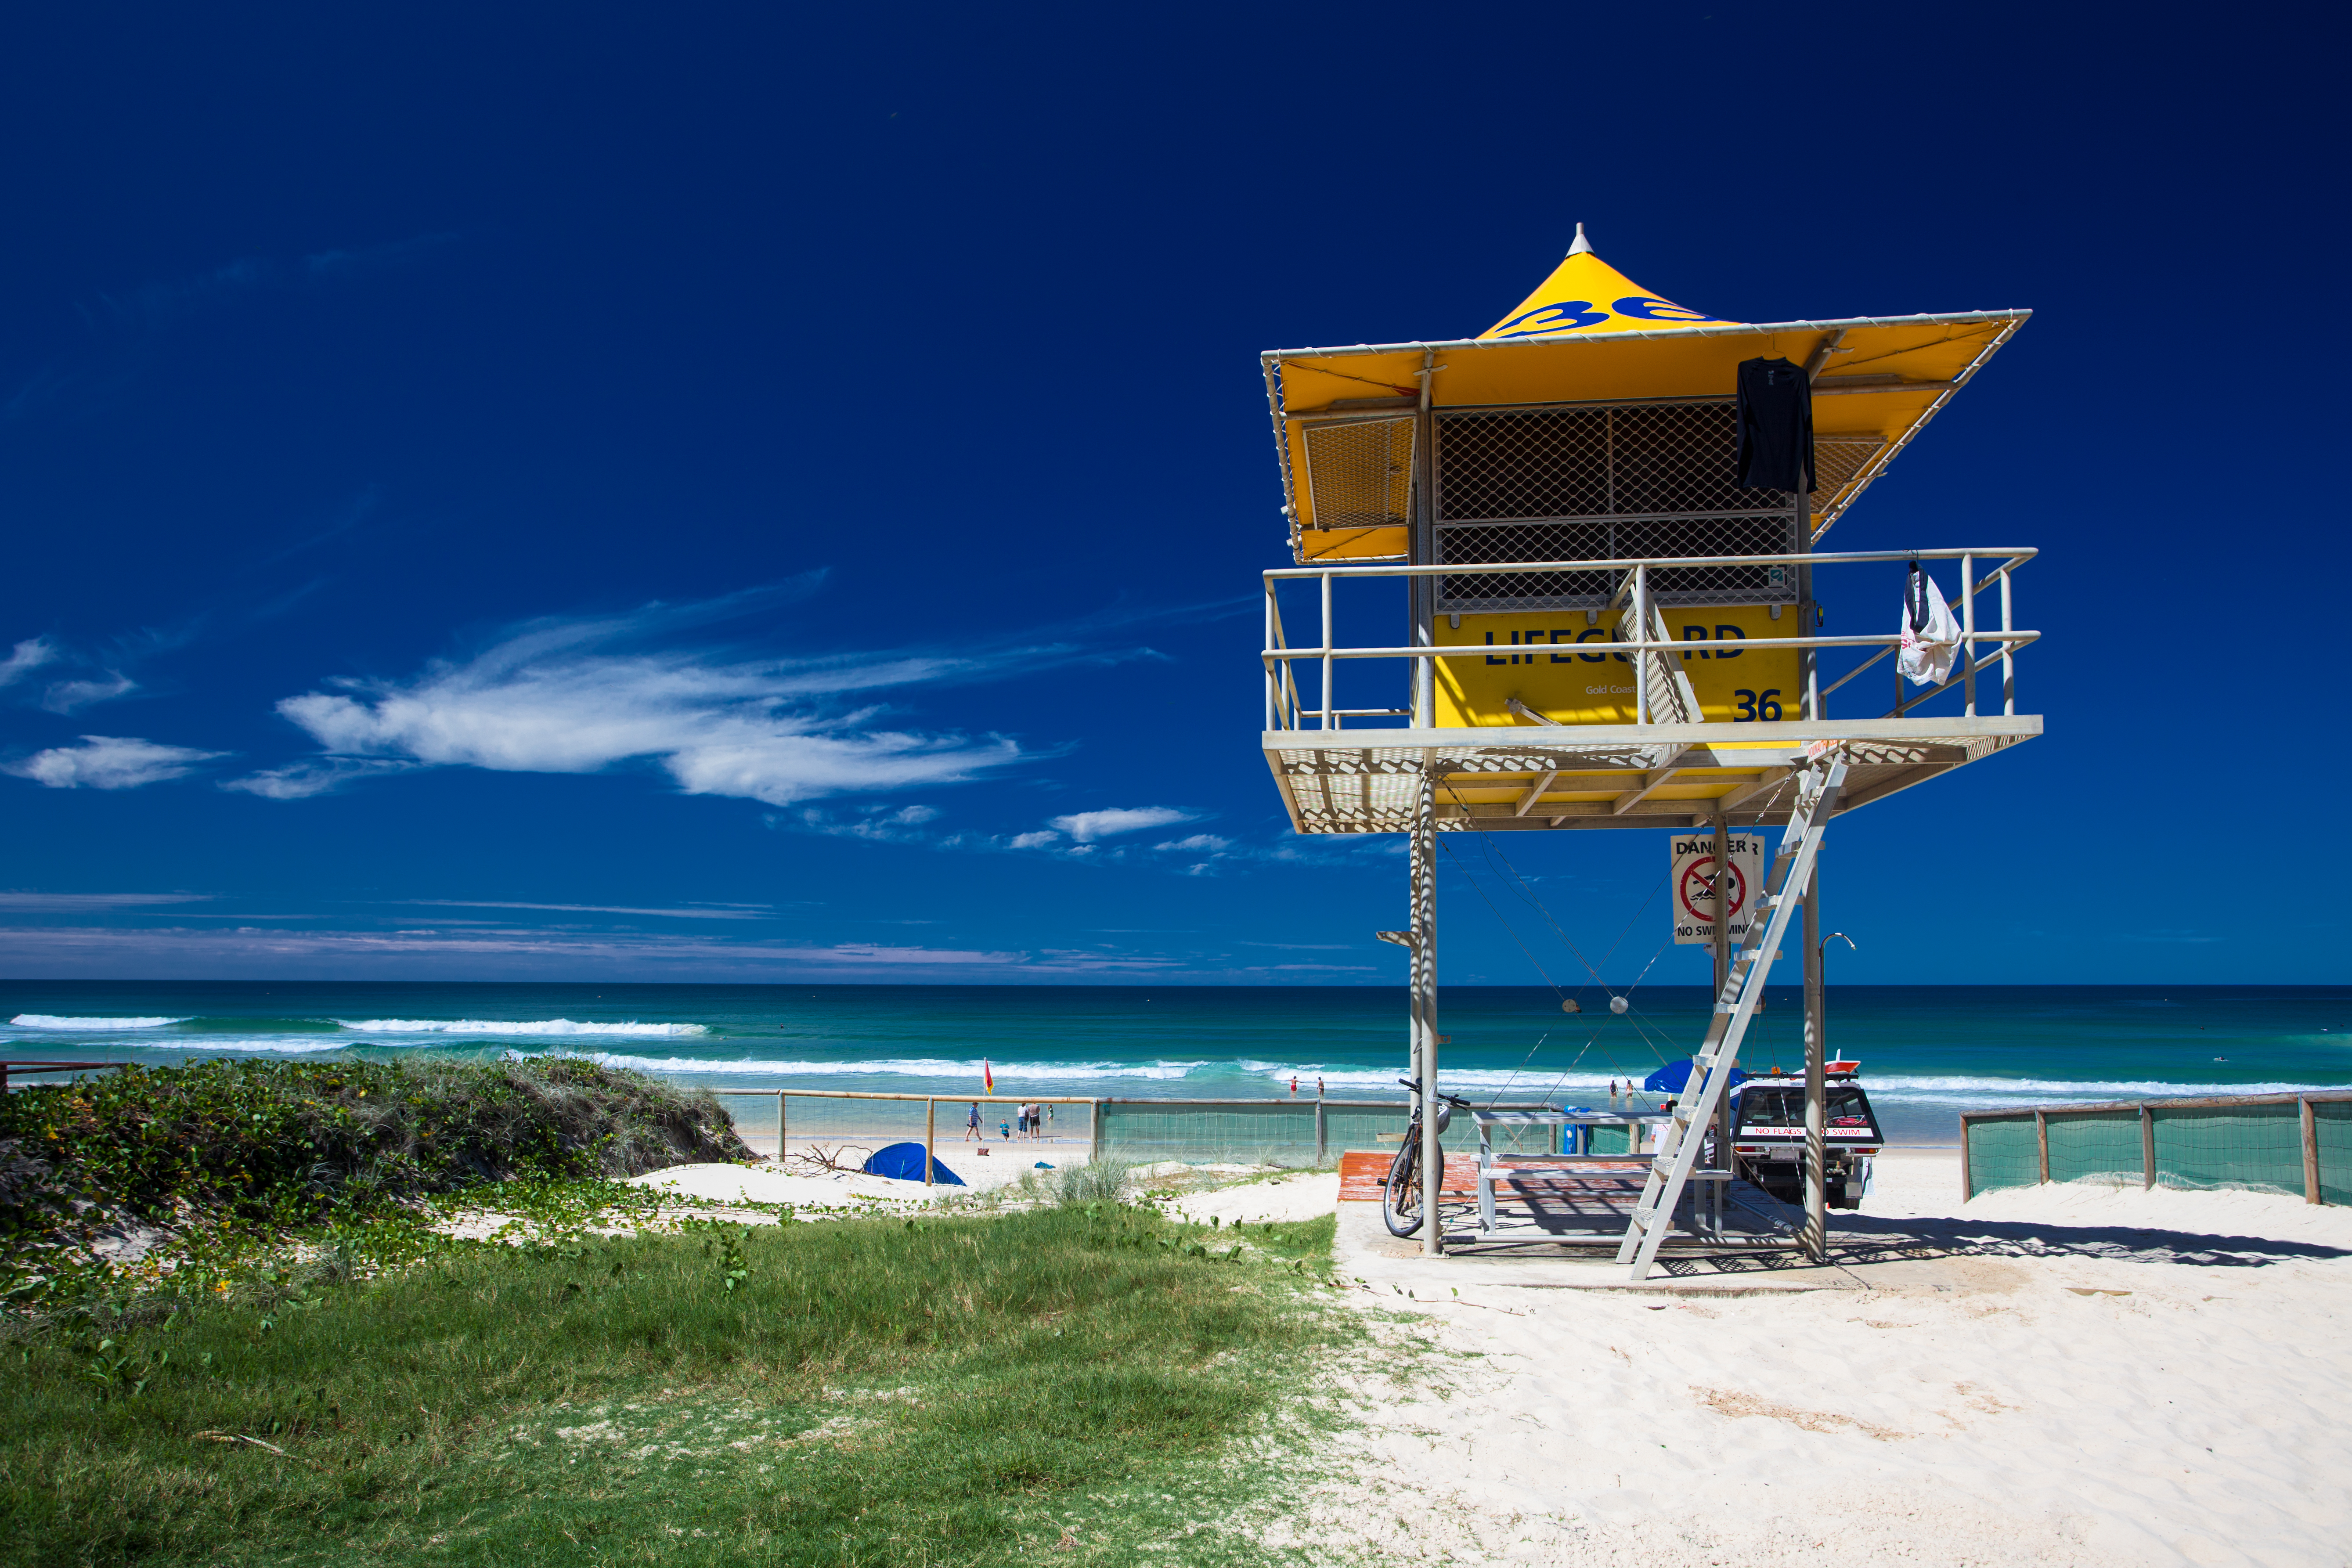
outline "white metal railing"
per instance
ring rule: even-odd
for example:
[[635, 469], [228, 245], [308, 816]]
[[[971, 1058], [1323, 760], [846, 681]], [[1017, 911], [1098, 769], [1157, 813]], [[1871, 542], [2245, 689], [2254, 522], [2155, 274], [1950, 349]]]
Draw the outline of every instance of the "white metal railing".
[[[1419, 671], [1448, 658], [1484, 658], [1493, 650], [1479, 645], [1339, 647], [1335, 640], [1334, 584], [1339, 580], [1451, 577], [1501, 574], [1616, 574], [1616, 586], [1606, 608], [1631, 607], [1624, 624], [1645, 629], [1656, 603], [1649, 584], [1650, 571], [1727, 566], [1793, 566], [1800, 570], [1799, 612], [1809, 615], [1814, 603], [1811, 574], [1822, 568], [1869, 563], [1954, 561], [1960, 563], [1962, 589], [1958, 605], [1963, 655], [1953, 676], [1932, 689], [1906, 698], [1899, 673], [1894, 709], [1881, 717], [1897, 718], [1956, 685], [1962, 689], [1964, 716], [1978, 716], [1977, 676], [1998, 664], [2003, 715], [2016, 714], [2015, 652], [2042, 634], [2014, 626], [2011, 575], [2039, 553], [2032, 548], [1977, 547], [1962, 549], [1826, 552], [1423, 565], [1300, 566], [1265, 572], [1265, 637], [1260, 658], [1265, 674], [1265, 730], [1339, 729], [1349, 719], [1403, 718], [1412, 728], [1432, 724], [1432, 682], [1415, 678], [1412, 707], [1341, 709], [1332, 705], [1338, 660], [1406, 659]], [[1741, 649], [1800, 649], [1805, 656], [1803, 719], [1824, 720], [1827, 697], [1896, 650], [1903, 637], [1898, 633], [1744, 638]], [[1291, 647], [1287, 642], [1278, 597], [1282, 584], [1310, 580], [1318, 584], [1320, 638], [1313, 647]], [[1687, 642], [1647, 638], [1611, 642], [1609, 653], [1629, 657], [1638, 673], [1663, 659], [1633, 657], [1691, 651]], [[1822, 687], [1818, 656], [1826, 649], [1867, 647], [1878, 651]], [[1295, 671], [1302, 659], [1319, 666], [1319, 706], [1305, 706]], [[1654, 722], [1651, 679], [1644, 672], [1634, 680], [1637, 725]], [[1998, 591], [1999, 626], [1979, 627], [1977, 599], [1989, 589]], [[1975, 574], [1979, 560], [1999, 561], [1982, 580]]]

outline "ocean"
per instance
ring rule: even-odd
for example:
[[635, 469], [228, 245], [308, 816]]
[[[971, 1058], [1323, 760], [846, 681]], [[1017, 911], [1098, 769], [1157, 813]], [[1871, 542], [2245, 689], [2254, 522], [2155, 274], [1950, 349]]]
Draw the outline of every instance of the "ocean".
[[[1406, 1063], [1402, 988], [918, 986], [0, 981], [0, 1055], [17, 1059], [173, 1062], [205, 1057], [582, 1055], [694, 1085], [976, 1094], [985, 1061], [1001, 1093], [1163, 1099], [1287, 1098], [1292, 1079], [1339, 1100], [1391, 1098]], [[1891, 1142], [1952, 1144], [1959, 1110], [2008, 1105], [2352, 1088], [2352, 986], [1831, 986], [1826, 1033], [1832, 1056], [1855, 1059]], [[1611, 1081], [1635, 1081], [1696, 1046], [1710, 1001], [1703, 987], [1657, 986], [1640, 989], [1622, 1016], [1589, 996], [1584, 1013], [1566, 1015], [1550, 990], [1530, 987], [1447, 987], [1440, 993], [1444, 1087], [1478, 1100], [1604, 1106]], [[1776, 985], [1740, 1056], [1749, 1071], [1802, 1068], [1799, 991]]]

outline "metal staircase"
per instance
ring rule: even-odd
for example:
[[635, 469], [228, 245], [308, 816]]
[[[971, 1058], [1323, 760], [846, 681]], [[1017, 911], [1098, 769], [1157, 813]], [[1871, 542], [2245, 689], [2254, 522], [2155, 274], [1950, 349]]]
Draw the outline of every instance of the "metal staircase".
[[1690, 1076], [1662, 1132], [1661, 1142], [1617, 1255], [1618, 1263], [1630, 1265], [1633, 1281], [1647, 1278], [1704, 1147], [1706, 1130], [1713, 1124], [1727, 1093], [1729, 1072], [1757, 1006], [1760, 1004], [1771, 964], [1810, 880], [1822, 835], [1847, 773], [1847, 764], [1832, 742], [1809, 746], [1794, 806], [1780, 849], [1768, 875], [1762, 909], [1769, 920], [1752, 920], [1718, 994], [1706, 1040], [1694, 1058]]

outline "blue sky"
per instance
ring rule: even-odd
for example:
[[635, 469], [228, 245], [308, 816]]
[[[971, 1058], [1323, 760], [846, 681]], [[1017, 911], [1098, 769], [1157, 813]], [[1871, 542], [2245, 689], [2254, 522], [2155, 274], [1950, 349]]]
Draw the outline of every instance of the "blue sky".
[[[1398, 980], [1402, 957], [1369, 936], [1404, 916], [1399, 845], [1294, 837], [1256, 749], [1255, 574], [1286, 559], [1258, 350], [1475, 333], [1543, 277], [1582, 220], [1607, 260], [1668, 298], [1748, 321], [2030, 305], [2037, 317], [1838, 527], [1841, 549], [2027, 542], [2046, 552], [2019, 581], [2020, 619], [2048, 635], [2021, 663], [2021, 707], [2049, 717], [2044, 740], [1846, 819], [1824, 856], [1826, 910], [1861, 946], [1839, 969], [1852, 981], [2329, 981], [2343, 976], [2342, 798], [2343, 376], [2305, 328], [2330, 311], [2344, 246], [2330, 58], [2313, 11], [1695, 5], [1584, 14], [1558, 7], [1281, 9], [460, 5], [21, 8], [0, 26], [0, 119], [13, 237], [0, 259], [0, 491], [10, 561], [0, 651], [0, 973], [21, 976], [1318, 983]], [[1577, 940], [1631, 974], [1664, 938], [1664, 834], [1512, 837], [1504, 847]], [[1447, 869], [1444, 974], [1458, 984], [1538, 978], [1459, 868]], [[1703, 978], [1691, 949], [1663, 956], [1652, 982]], [[1848, 624], [1893, 624], [1893, 586]], [[2197, 638], [2264, 636], [2262, 654]]]

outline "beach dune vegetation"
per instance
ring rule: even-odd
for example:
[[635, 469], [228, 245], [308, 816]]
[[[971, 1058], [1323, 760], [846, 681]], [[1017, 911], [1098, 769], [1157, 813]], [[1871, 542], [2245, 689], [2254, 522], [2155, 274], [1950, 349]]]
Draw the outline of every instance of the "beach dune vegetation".
[[0, 1240], [22, 1240], [78, 1220], [122, 1216], [166, 1223], [194, 1215], [249, 1224], [280, 1225], [522, 1175], [550, 1177], [632, 1174], [680, 1163], [750, 1158], [719, 1101], [637, 1073], [563, 1057], [478, 1062], [431, 1058], [385, 1063], [340, 1058], [317, 1062], [208, 1060], [165, 1068], [133, 1067], [77, 1081], [21, 1090], [0, 1099]]
[[1243, 1535], [1215, 1528], [1266, 1489], [1265, 1443], [1312, 1425], [1312, 1406], [1294, 1397], [1356, 1320], [1311, 1285], [1328, 1262], [1331, 1220], [1208, 1232], [1137, 1206], [1095, 1202], [999, 1214], [742, 1226], [511, 1247], [464, 1242], [404, 1268], [284, 1296], [201, 1304], [112, 1343], [102, 1321], [20, 1340], [0, 1393], [0, 1563], [27, 1568], [117, 1563], [320, 1563], [351, 1562], [954, 1564], [1010, 1563], [1048, 1550], [1067, 1562], [1265, 1562]]

